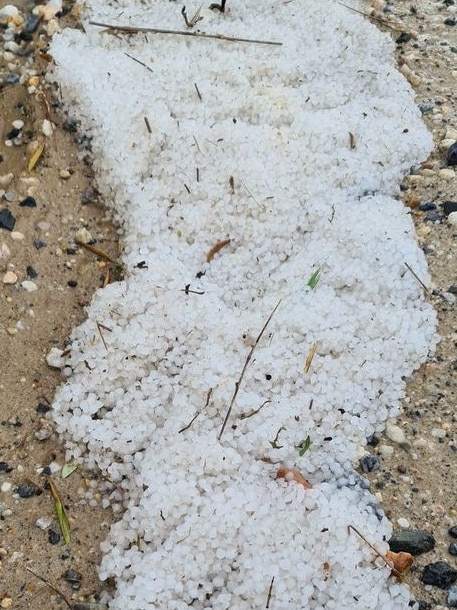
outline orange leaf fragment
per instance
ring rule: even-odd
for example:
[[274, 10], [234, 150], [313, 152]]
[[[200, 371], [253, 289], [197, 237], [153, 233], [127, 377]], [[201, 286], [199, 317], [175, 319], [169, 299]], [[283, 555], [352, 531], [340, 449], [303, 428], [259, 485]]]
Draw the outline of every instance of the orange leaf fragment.
[[385, 559], [389, 562], [389, 565], [393, 565], [393, 568], [390, 574], [396, 576], [398, 582], [403, 582], [405, 576], [410, 569], [413, 563], [413, 556], [409, 553], [401, 551], [397, 553], [388, 550], [385, 555]]
[[207, 253], [206, 256], [206, 261], [209, 263], [220, 250], [226, 246], [231, 243], [231, 239], [227, 238], [217, 243], [213, 246], [211, 248]]
[[277, 472], [277, 478], [284, 478], [287, 482], [294, 481], [302, 485], [306, 489], [311, 489], [312, 486], [307, 479], [303, 477], [297, 469], [291, 468], [285, 466], [281, 466]]

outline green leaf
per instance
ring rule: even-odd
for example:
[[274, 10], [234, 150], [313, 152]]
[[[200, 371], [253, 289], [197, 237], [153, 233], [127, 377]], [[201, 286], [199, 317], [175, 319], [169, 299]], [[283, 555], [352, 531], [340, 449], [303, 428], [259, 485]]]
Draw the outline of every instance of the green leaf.
[[302, 458], [309, 449], [311, 445], [311, 439], [309, 435], [300, 443], [300, 445], [298, 446], [300, 458], [301, 456]]
[[52, 482], [48, 481], [50, 488], [51, 495], [54, 501], [55, 508], [56, 514], [63, 536], [65, 543], [69, 545], [71, 538], [70, 527], [68, 519], [63, 505], [58, 494], [57, 490]]
[[308, 281], [307, 284], [311, 289], [314, 289], [318, 282], [320, 277], [320, 268], [318, 268], [311, 276]]

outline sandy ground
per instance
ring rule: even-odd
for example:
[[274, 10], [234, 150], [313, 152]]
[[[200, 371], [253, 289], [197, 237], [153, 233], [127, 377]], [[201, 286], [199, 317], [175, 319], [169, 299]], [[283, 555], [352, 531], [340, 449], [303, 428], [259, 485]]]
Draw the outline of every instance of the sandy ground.
[[[14, 233], [0, 228], [0, 561], [0, 607], [61, 609], [78, 601], [95, 602], [102, 588], [97, 578], [100, 541], [104, 538], [113, 515], [94, 501], [90, 507], [85, 499], [86, 491], [97, 483], [97, 474], [78, 470], [64, 480], [58, 472], [47, 475], [43, 467], [65, 464], [65, 454], [44, 414], [61, 379], [59, 372], [47, 366], [46, 356], [52, 347], [64, 349], [71, 329], [84, 319], [84, 310], [94, 291], [104, 285], [107, 264], [74, 242], [77, 230], [87, 228], [105, 253], [116, 259], [120, 246], [108, 212], [109, 202], [100, 202], [95, 193], [87, 150], [75, 142], [84, 135], [64, 130], [65, 118], [59, 108], [59, 87], [46, 85], [41, 77], [48, 67], [46, 39], [37, 32], [34, 36], [33, 62], [43, 94], [29, 93], [25, 84], [0, 86], [0, 180], [12, 172], [11, 182], [0, 186], [0, 210], [6, 206], [16, 218]], [[455, 406], [457, 375], [455, 305], [442, 298], [457, 281], [456, 245], [457, 226], [425, 221], [425, 213], [418, 210], [418, 203], [439, 203], [456, 199], [456, 174], [446, 166], [443, 140], [448, 129], [457, 128], [455, 92], [456, 88], [457, 27], [445, 26], [444, 19], [454, 16], [452, 5], [424, 0], [414, 8], [409, 1], [397, 0], [388, 13], [377, 13], [395, 40], [403, 32], [414, 34], [409, 41], [398, 45], [398, 56], [415, 87], [418, 103], [430, 102], [431, 108], [423, 116], [437, 143], [428, 164], [404, 180], [402, 198], [413, 210], [419, 241], [426, 252], [435, 290], [428, 295], [439, 313], [439, 331], [443, 339], [435, 355], [409, 380], [404, 415], [397, 420], [406, 437], [399, 444], [384, 436], [377, 447], [368, 449], [380, 457], [382, 468], [368, 476], [394, 526], [399, 518], [407, 519], [411, 527], [424, 529], [436, 536], [436, 550], [417, 558], [406, 580], [423, 608], [446, 608], [446, 591], [424, 586], [420, 579], [423, 565], [442, 559], [457, 569], [457, 562], [448, 552], [448, 528], [457, 523], [455, 492], [457, 443]], [[68, 512], [72, 539], [70, 545], [48, 541], [60, 531], [47, 481], [52, 479]], [[30, 143], [40, 138], [44, 118], [56, 126], [35, 169], [29, 173]], [[14, 120], [24, 120], [22, 144], [11, 147], [4, 145]], [[63, 576], [69, 569], [80, 573], [80, 588], [76, 590]], [[31, 483], [36, 487], [31, 497], [23, 499], [16, 494], [18, 486]], [[32, 570], [62, 591], [69, 603], [27, 570]], [[36, 207], [19, 206], [27, 195], [35, 197]], [[11, 271], [18, 276], [14, 284], [3, 284], [6, 273]], [[25, 280], [33, 281], [38, 289], [29, 293], [21, 284]], [[1, 74], [10, 71], [4, 59]], [[36, 239], [47, 244], [38, 249]], [[71, 22], [71, 14], [59, 22]]]

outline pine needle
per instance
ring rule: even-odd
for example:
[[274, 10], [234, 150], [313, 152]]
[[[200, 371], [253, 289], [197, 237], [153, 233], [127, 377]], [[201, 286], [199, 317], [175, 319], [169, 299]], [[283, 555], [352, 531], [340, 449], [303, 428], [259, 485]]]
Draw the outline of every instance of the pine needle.
[[48, 482], [50, 490], [51, 495], [54, 501], [55, 509], [57, 517], [63, 536], [65, 543], [69, 544], [71, 540], [70, 525], [63, 505], [59, 495], [55, 486], [50, 479]]

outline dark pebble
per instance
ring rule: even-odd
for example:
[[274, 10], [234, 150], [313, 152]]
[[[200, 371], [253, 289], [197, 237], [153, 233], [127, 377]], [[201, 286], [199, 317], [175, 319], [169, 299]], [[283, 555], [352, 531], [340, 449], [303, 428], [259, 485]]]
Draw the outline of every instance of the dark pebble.
[[450, 17], [451, 18], [447, 18], [444, 20], [444, 24], [448, 26], [455, 26], [457, 23], [457, 19], [453, 17], [452, 18]]
[[36, 207], [36, 200], [32, 197], [29, 196], [22, 200], [19, 204], [22, 207]]
[[410, 34], [406, 32], [401, 32], [400, 36], [395, 40], [396, 44], [401, 44], [409, 42], [411, 39], [411, 34]]
[[441, 214], [438, 212], [433, 212], [433, 211], [425, 215], [424, 221], [425, 220], [427, 222], [441, 222], [443, 218], [442, 214]]
[[457, 607], [457, 586], [453, 586], [449, 589], [447, 597], [446, 602], [449, 607]]
[[419, 105], [419, 109], [422, 114], [424, 114], [431, 111], [434, 107], [436, 105], [432, 102], [425, 102], [420, 104]]
[[457, 542], [452, 542], [449, 544], [448, 551], [451, 555], [456, 556], [457, 554]]
[[448, 166], [452, 166], [457, 165], [457, 142], [454, 142], [448, 149], [447, 151], [446, 162]]
[[451, 213], [457, 211], [457, 201], [444, 201], [442, 205], [443, 211], [446, 216], [447, 216]]
[[79, 590], [81, 586], [82, 574], [72, 569], [68, 569], [62, 576], [65, 580], [71, 584], [73, 590]]
[[374, 434], [368, 437], [367, 438], [367, 445], [374, 447], [376, 447], [379, 443], [379, 437], [378, 437]]
[[34, 33], [37, 28], [40, 22], [40, 18], [36, 15], [31, 14], [26, 17], [25, 21], [24, 30], [27, 33]]
[[38, 250], [44, 247], [46, 247], [47, 243], [40, 239], [37, 239], [33, 241], [33, 243], [36, 249]]
[[3, 84], [6, 85], [13, 85], [17, 84], [20, 80], [20, 76], [17, 74], [11, 73], [6, 75], [3, 79]]
[[38, 487], [32, 483], [24, 483], [26, 484], [22, 484], [17, 487], [16, 491], [21, 498], [29, 498], [35, 495], [38, 495]]
[[3, 228], [7, 230], [12, 231], [14, 228], [16, 220], [14, 216], [12, 214], [7, 208], [4, 208], [0, 210], [0, 228]]
[[29, 32], [23, 31], [22, 30], [19, 34], [15, 35], [15, 41], [18, 42], [22, 41], [29, 42], [33, 40], [33, 34]]
[[50, 406], [44, 403], [39, 403], [36, 408], [36, 412], [40, 414], [45, 414], [49, 412], [51, 408]]
[[375, 471], [380, 469], [380, 461], [378, 457], [370, 454], [364, 456], [359, 460], [359, 464], [362, 470], [366, 473]]
[[43, 468], [41, 474], [45, 476], [47, 476], [51, 475], [51, 468], [48, 466], [47, 466]]
[[67, 282], [68, 286], [73, 288], [77, 287], [77, 281], [75, 280], [70, 280]]
[[424, 568], [421, 579], [423, 583], [445, 589], [449, 588], [457, 579], [457, 571], [444, 561], [439, 561], [426, 565]]
[[27, 276], [31, 279], [35, 279], [38, 275], [38, 274], [35, 269], [31, 266], [29, 264], [26, 269]]
[[437, 205], [431, 202], [427, 202], [420, 204], [418, 207], [419, 210], [425, 212], [432, 211], [437, 209]]
[[49, 543], [53, 545], [57, 545], [60, 542], [61, 538], [60, 534], [51, 529], [49, 529], [48, 532], [48, 539]]
[[432, 610], [432, 607], [430, 603], [423, 601], [418, 601], [418, 606], [417, 610]]
[[73, 133], [77, 131], [79, 125], [79, 121], [75, 119], [71, 118], [67, 118], [63, 123], [62, 126], [64, 130], [69, 132], [73, 132]]
[[391, 551], [396, 552], [407, 552], [415, 556], [432, 550], [435, 546], [435, 539], [431, 534], [419, 529], [402, 528], [394, 532], [388, 543]]
[[21, 130], [16, 128], [14, 128], [7, 133], [6, 138], [6, 139], [10, 140], [14, 139], [19, 135]]
[[10, 467], [8, 463], [3, 461], [1, 462], [0, 463], [0, 472], [7, 473], [7, 474], [11, 472], [13, 469], [14, 468]]
[[448, 534], [453, 538], [457, 539], [457, 526], [453, 526], [448, 529]]

